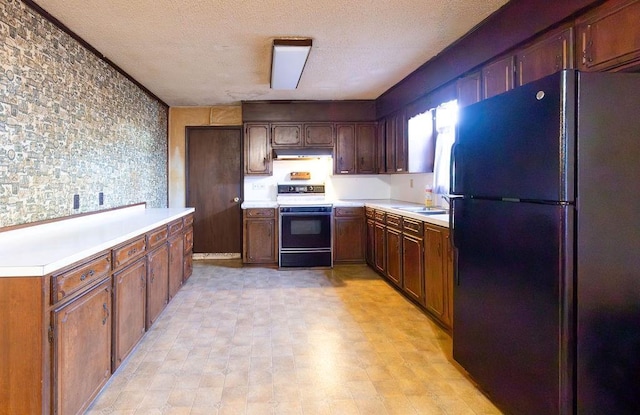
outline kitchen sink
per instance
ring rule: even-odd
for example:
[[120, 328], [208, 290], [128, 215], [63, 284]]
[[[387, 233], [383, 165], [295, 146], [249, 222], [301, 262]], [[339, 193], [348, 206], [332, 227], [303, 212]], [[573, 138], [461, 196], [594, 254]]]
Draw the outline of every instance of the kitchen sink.
[[409, 212], [417, 213], [425, 215], [429, 215], [444, 214], [448, 213], [448, 211], [442, 208], [436, 207], [400, 207], [397, 209]]

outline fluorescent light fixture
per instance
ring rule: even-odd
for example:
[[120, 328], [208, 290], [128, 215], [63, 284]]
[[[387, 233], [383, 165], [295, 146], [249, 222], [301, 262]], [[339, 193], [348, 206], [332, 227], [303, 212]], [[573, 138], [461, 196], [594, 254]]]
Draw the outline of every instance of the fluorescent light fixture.
[[274, 39], [273, 46], [271, 73], [271, 89], [279, 89], [292, 90], [297, 88], [312, 45], [312, 39], [308, 38], [295, 38], [293, 39]]

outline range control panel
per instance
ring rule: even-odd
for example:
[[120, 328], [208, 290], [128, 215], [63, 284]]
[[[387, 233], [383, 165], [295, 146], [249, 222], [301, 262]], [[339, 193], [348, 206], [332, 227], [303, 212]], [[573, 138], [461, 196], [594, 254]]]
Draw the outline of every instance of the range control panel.
[[279, 184], [277, 190], [278, 194], [325, 194], [325, 185], [309, 185], [287, 184]]

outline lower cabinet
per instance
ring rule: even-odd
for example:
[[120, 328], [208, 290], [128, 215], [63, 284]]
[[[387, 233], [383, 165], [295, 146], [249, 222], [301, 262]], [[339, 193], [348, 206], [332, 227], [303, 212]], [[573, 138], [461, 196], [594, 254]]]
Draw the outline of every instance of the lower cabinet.
[[277, 230], [276, 210], [272, 208], [252, 208], [243, 210], [243, 243], [244, 249], [243, 262], [249, 264], [274, 264], [278, 262], [277, 253]]
[[425, 292], [424, 275], [423, 243], [422, 230], [422, 222], [411, 219], [403, 218], [403, 235], [402, 239], [403, 251], [402, 257], [403, 281], [403, 290], [405, 294], [420, 304], [424, 305]]
[[386, 274], [387, 278], [393, 283], [400, 288], [402, 288], [403, 284], [402, 255], [403, 257], [402, 246], [402, 233], [400, 229], [391, 224], [392, 219], [400, 221], [401, 217], [395, 215], [387, 214], [386, 242], [386, 265], [387, 263]]
[[184, 279], [183, 277], [184, 271], [184, 239], [183, 235], [178, 235], [168, 240], [169, 267], [168, 274], [169, 279], [168, 292], [168, 299], [171, 300], [176, 295], [182, 284]]
[[365, 258], [366, 243], [366, 239], [364, 208], [360, 207], [336, 207], [334, 210], [334, 240], [333, 257], [335, 263], [353, 263], [364, 262]]
[[[183, 238], [184, 251], [183, 264], [183, 283], [187, 281], [192, 274], [193, 270], [193, 258], [192, 254], [193, 244], [193, 229], [192, 225], [185, 225], [185, 230]], [[185, 218], [185, 224], [188, 221], [193, 222], [193, 214], [192, 214]]]
[[112, 295], [111, 278], [109, 277], [87, 292], [52, 312], [54, 369], [54, 406], [56, 414], [75, 414], [83, 412], [111, 376], [111, 348], [112, 332], [111, 307]]
[[147, 266], [145, 258], [141, 258], [130, 266], [114, 274], [114, 300], [113, 327], [114, 347], [113, 372], [117, 369], [145, 333], [146, 321], [145, 317], [146, 305], [146, 290]]
[[148, 263], [147, 276], [147, 288], [146, 292], [147, 296], [146, 323], [147, 330], [154, 323], [159, 315], [164, 309], [168, 302], [169, 268], [169, 250], [167, 244], [163, 245], [151, 252], [147, 256]]
[[368, 215], [366, 228], [367, 236], [366, 241], [367, 263], [390, 282], [399, 288], [404, 295], [419, 305], [443, 326], [448, 329], [452, 329], [453, 317], [453, 260], [454, 252], [449, 241], [449, 229], [411, 218], [368, 208], [372, 210]]

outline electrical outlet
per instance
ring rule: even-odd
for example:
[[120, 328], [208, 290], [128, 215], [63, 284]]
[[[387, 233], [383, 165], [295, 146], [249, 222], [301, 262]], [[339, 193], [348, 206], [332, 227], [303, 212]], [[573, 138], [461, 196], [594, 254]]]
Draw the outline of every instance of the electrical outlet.
[[73, 198], [73, 209], [75, 210], [79, 209], [80, 205], [80, 201], [79, 194], [75, 194]]
[[101, 207], [104, 203], [104, 194], [103, 192], [99, 192], [98, 199], [99, 197], [99, 204]]
[[252, 185], [252, 190], [264, 190], [265, 188], [265, 184], [263, 183], [255, 183], [253, 184]]

